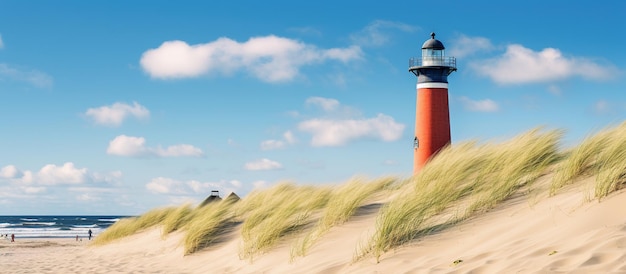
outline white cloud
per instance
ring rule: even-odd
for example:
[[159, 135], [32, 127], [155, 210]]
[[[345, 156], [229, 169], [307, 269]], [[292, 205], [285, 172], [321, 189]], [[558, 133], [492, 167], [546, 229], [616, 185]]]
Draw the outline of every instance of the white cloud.
[[288, 144], [292, 144], [296, 142], [296, 141], [295, 137], [291, 131], [286, 131], [283, 135], [284, 140], [268, 140], [262, 141], [260, 146], [262, 150], [269, 150], [280, 149], [285, 148]]
[[367, 119], [341, 119], [337, 120], [329, 119], [313, 119], [304, 121], [299, 123], [298, 129], [302, 131], [312, 133], [311, 145], [316, 146], [338, 146], [343, 145], [350, 141], [363, 138], [369, 138], [378, 139], [384, 141], [394, 141], [400, 139], [405, 126], [396, 122], [392, 117], [379, 113], [376, 117]]
[[76, 168], [73, 163], [67, 162], [62, 166], [58, 166], [51, 164], [46, 165], [38, 172], [37, 177], [37, 181], [42, 184], [48, 185], [63, 184], [80, 184], [88, 181], [88, 176], [86, 168]]
[[24, 190], [31, 193], [42, 191], [46, 188], [38, 188], [34, 185], [79, 185], [89, 183], [117, 183], [122, 176], [122, 172], [118, 171], [107, 173], [90, 172], [87, 168], [78, 168], [71, 162], [67, 162], [60, 166], [53, 164], [49, 164], [42, 167], [39, 171], [35, 172], [27, 170], [22, 172], [13, 165], [6, 166], [0, 169], [0, 180], [5, 180], [32, 188]]
[[339, 101], [335, 99], [330, 98], [316, 97], [311, 97], [306, 99], [305, 103], [308, 105], [313, 105], [318, 106], [324, 110], [327, 111], [331, 111], [337, 109], [339, 106]]
[[253, 37], [242, 43], [224, 37], [208, 43], [202, 44], [190, 45], [183, 41], [166, 41], [157, 48], [148, 50], [143, 53], [140, 62], [143, 69], [153, 78], [168, 79], [196, 77], [207, 74], [216, 74], [229, 75], [241, 70], [246, 71], [262, 81], [269, 82], [283, 82], [291, 80], [297, 76], [301, 67], [330, 60], [345, 62], [362, 58], [362, 50], [357, 46], [342, 48], [320, 49], [312, 45], [306, 44], [296, 40], [271, 35], [262, 37]]
[[40, 88], [47, 88], [53, 86], [53, 81], [52, 77], [42, 72], [35, 70], [24, 70], [15, 68], [3, 63], [0, 63], [0, 79], [7, 78], [16, 81], [26, 82]]
[[224, 180], [217, 182], [202, 182], [195, 180], [184, 181], [163, 177], [158, 177], [153, 179], [148, 183], [145, 186], [150, 192], [160, 194], [180, 195], [195, 194], [208, 194], [213, 190], [221, 190], [223, 193], [225, 189], [232, 189], [232, 187], [239, 188], [242, 184], [238, 181], [234, 180], [228, 181]]
[[107, 151], [108, 154], [122, 156], [132, 156], [137, 157], [146, 156], [151, 153], [149, 153], [149, 149], [145, 147], [145, 138], [141, 137], [135, 137], [123, 135], [119, 135], [110, 142]]
[[0, 169], [0, 178], [6, 178], [8, 179], [20, 177], [22, 176], [22, 172], [13, 165], [8, 165]]
[[161, 157], [176, 157], [187, 156], [200, 157], [204, 155], [203, 151], [201, 149], [188, 144], [181, 144], [177, 145], [170, 146], [164, 149], [160, 147], [157, 148], [154, 153]]
[[265, 158], [254, 161], [246, 163], [243, 167], [247, 170], [255, 171], [264, 170], [271, 170], [283, 168], [281, 163]]
[[418, 29], [417, 28], [403, 23], [380, 20], [376, 20], [371, 23], [367, 26], [358, 32], [349, 36], [352, 42], [358, 45], [365, 46], [370, 46], [375, 47], [384, 45], [390, 42], [390, 32], [394, 30], [399, 30], [405, 32], [412, 32]]
[[460, 35], [452, 44], [450, 48], [447, 51], [447, 55], [452, 56], [459, 58], [471, 55], [477, 52], [482, 51], [488, 51], [494, 48], [489, 39], [482, 37], [471, 37], [464, 35]]
[[611, 78], [615, 75], [616, 68], [611, 65], [600, 65], [588, 59], [579, 57], [565, 57], [558, 49], [552, 48], [546, 48], [541, 51], [537, 52], [518, 44], [513, 44], [508, 46], [506, 51], [502, 56], [495, 58], [470, 64], [479, 74], [489, 77], [492, 81], [502, 84], [514, 84], [531, 83], [550, 82], [565, 79], [571, 77], [580, 77], [595, 80], [603, 80]]
[[111, 126], [120, 126], [126, 117], [133, 116], [140, 119], [144, 119], [149, 117], [150, 113], [148, 109], [141, 105], [136, 102], [133, 102], [133, 105], [117, 102], [109, 106], [103, 106], [96, 108], [90, 108], [86, 111], [85, 115], [93, 119], [96, 124]]
[[499, 110], [499, 108], [498, 104], [494, 101], [490, 99], [478, 100], [472, 100], [467, 97], [463, 96], [459, 98], [463, 105], [466, 110], [480, 112], [495, 112]]
[[136, 137], [123, 135], [119, 135], [110, 142], [106, 152], [111, 155], [134, 157], [183, 157], [181, 156], [199, 157], [204, 156], [203, 151], [199, 148], [186, 144], [181, 144], [170, 146], [166, 148], [159, 146], [155, 148], [146, 147], [145, 138], [141, 137]]

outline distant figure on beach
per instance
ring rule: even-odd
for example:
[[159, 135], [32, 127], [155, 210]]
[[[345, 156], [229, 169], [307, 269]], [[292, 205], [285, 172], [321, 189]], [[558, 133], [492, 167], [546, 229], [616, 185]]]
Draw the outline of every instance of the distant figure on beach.
[[15, 235], [13, 234], [11, 234], [11, 242], [14, 242], [15, 240]]
[[91, 240], [92, 236], [92, 231], [90, 228], [88, 231], [88, 239]]
[[80, 240], [79, 239], [79, 236], [77, 234], [76, 236], [76, 241]]

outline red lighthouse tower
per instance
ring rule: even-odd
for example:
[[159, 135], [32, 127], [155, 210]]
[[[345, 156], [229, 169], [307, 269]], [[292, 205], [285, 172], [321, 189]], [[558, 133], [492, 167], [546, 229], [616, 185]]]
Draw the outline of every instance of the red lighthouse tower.
[[449, 74], [456, 70], [456, 59], [453, 57], [446, 57], [444, 44], [435, 38], [435, 33], [431, 33], [431, 38], [424, 43], [422, 47], [422, 57], [411, 58], [409, 61], [409, 71], [417, 76], [417, 92], [416, 115], [414, 146], [414, 166], [413, 171], [415, 175], [426, 163], [430, 158], [440, 150], [451, 142], [449, 110], [448, 101], [448, 83], [447, 78]]

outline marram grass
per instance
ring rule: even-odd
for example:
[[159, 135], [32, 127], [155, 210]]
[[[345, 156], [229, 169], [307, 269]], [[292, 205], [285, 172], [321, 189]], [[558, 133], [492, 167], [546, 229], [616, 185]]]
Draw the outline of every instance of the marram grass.
[[605, 147], [598, 160], [597, 175], [594, 196], [599, 200], [607, 196], [611, 193], [621, 189], [626, 179], [626, 123], [625, 123], [611, 131], [611, 135]]
[[290, 184], [281, 184], [269, 189], [258, 193], [254, 193], [250, 200], [245, 199], [239, 206], [239, 210], [241, 210], [247, 215], [242, 226], [242, 237], [243, 241], [240, 251], [240, 257], [252, 260], [254, 256], [267, 250], [276, 244], [282, 238], [300, 229], [309, 221], [309, 217], [312, 211], [317, 210], [325, 206], [329, 199], [330, 195], [330, 189], [325, 187], [297, 186]]
[[551, 131], [543, 133], [536, 129], [493, 147], [491, 153], [488, 153], [486, 163], [479, 172], [479, 179], [474, 181], [472, 195], [475, 199], [468, 209], [468, 214], [478, 211], [486, 211], [513, 195], [520, 187], [533, 182], [551, 165], [559, 159], [558, 148], [558, 143], [562, 135], [562, 131]]
[[322, 215], [314, 228], [307, 233], [292, 246], [291, 255], [292, 260], [297, 256], [305, 256], [307, 252], [319, 238], [328, 231], [331, 227], [345, 223], [350, 217], [354, 215], [359, 206], [367, 199], [377, 192], [382, 190], [398, 180], [390, 176], [369, 182], [364, 182], [364, 179], [354, 178], [346, 183], [334, 189], [327, 204], [323, 210]]
[[185, 204], [173, 210], [163, 219], [162, 224], [163, 228], [162, 235], [166, 235], [182, 228], [189, 220], [192, 216], [193, 209], [192, 211], [191, 205]]
[[108, 243], [118, 239], [132, 235], [144, 229], [152, 227], [161, 223], [171, 213], [176, 209], [173, 207], [168, 207], [166, 208], [159, 208], [149, 211], [138, 217], [126, 218], [119, 220], [96, 237], [93, 242], [94, 245], [100, 245]]
[[550, 195], [555, 195], [558, 190], [569, 184], [573, 183], [574, 180], [583, 175], [590, 175], [596, 172], [598, 167], [599, 162], [597, 161], [600, 155], [604, 150], [606, 145], [610, 142], [612, 133], [613, 130], [605, 130], [583, 140], [577, 147], [570, 150], [566, 155], [564, 160], [560, 162], [553, 178], [550, 189]]
[[555, 195], [558, 190], [569, 184], [573, 183], [576, 178], [583, 176], [595, 176], [596, 182], [593, 196], [599, 200], [613, 192], [621, 189], [626, 177], [626, 122], [615, 127], [602, 130], [596, 134], [582, 141], [580, 145], [572, 149], [566, 157], [560, 164], [555, 174], [550, 191], [550, 195]]
[[233, 219], [234, 215], [232, 210], [233, 204], [233, 200], [222, 200], [222, 201], [210, 203], [202, 207], [195, 209], [191, 217], [185, 226], [184, 247], [184, 254], [187, 255], [195, 252], [207, 247], [211, 246], [219, 241], [222, 234], [226, 232], [225, 229]]

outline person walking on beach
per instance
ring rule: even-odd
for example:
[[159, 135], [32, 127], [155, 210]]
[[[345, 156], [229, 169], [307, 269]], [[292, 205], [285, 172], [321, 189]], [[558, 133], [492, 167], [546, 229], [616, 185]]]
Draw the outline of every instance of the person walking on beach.
[[90, 228], [88, 231], [88, 239], [91, 240], [92, 236], [92, 231]]
[[15, 235], [13, 234], [11, 234], [11, 242], [14, 242], [15, 240]]

